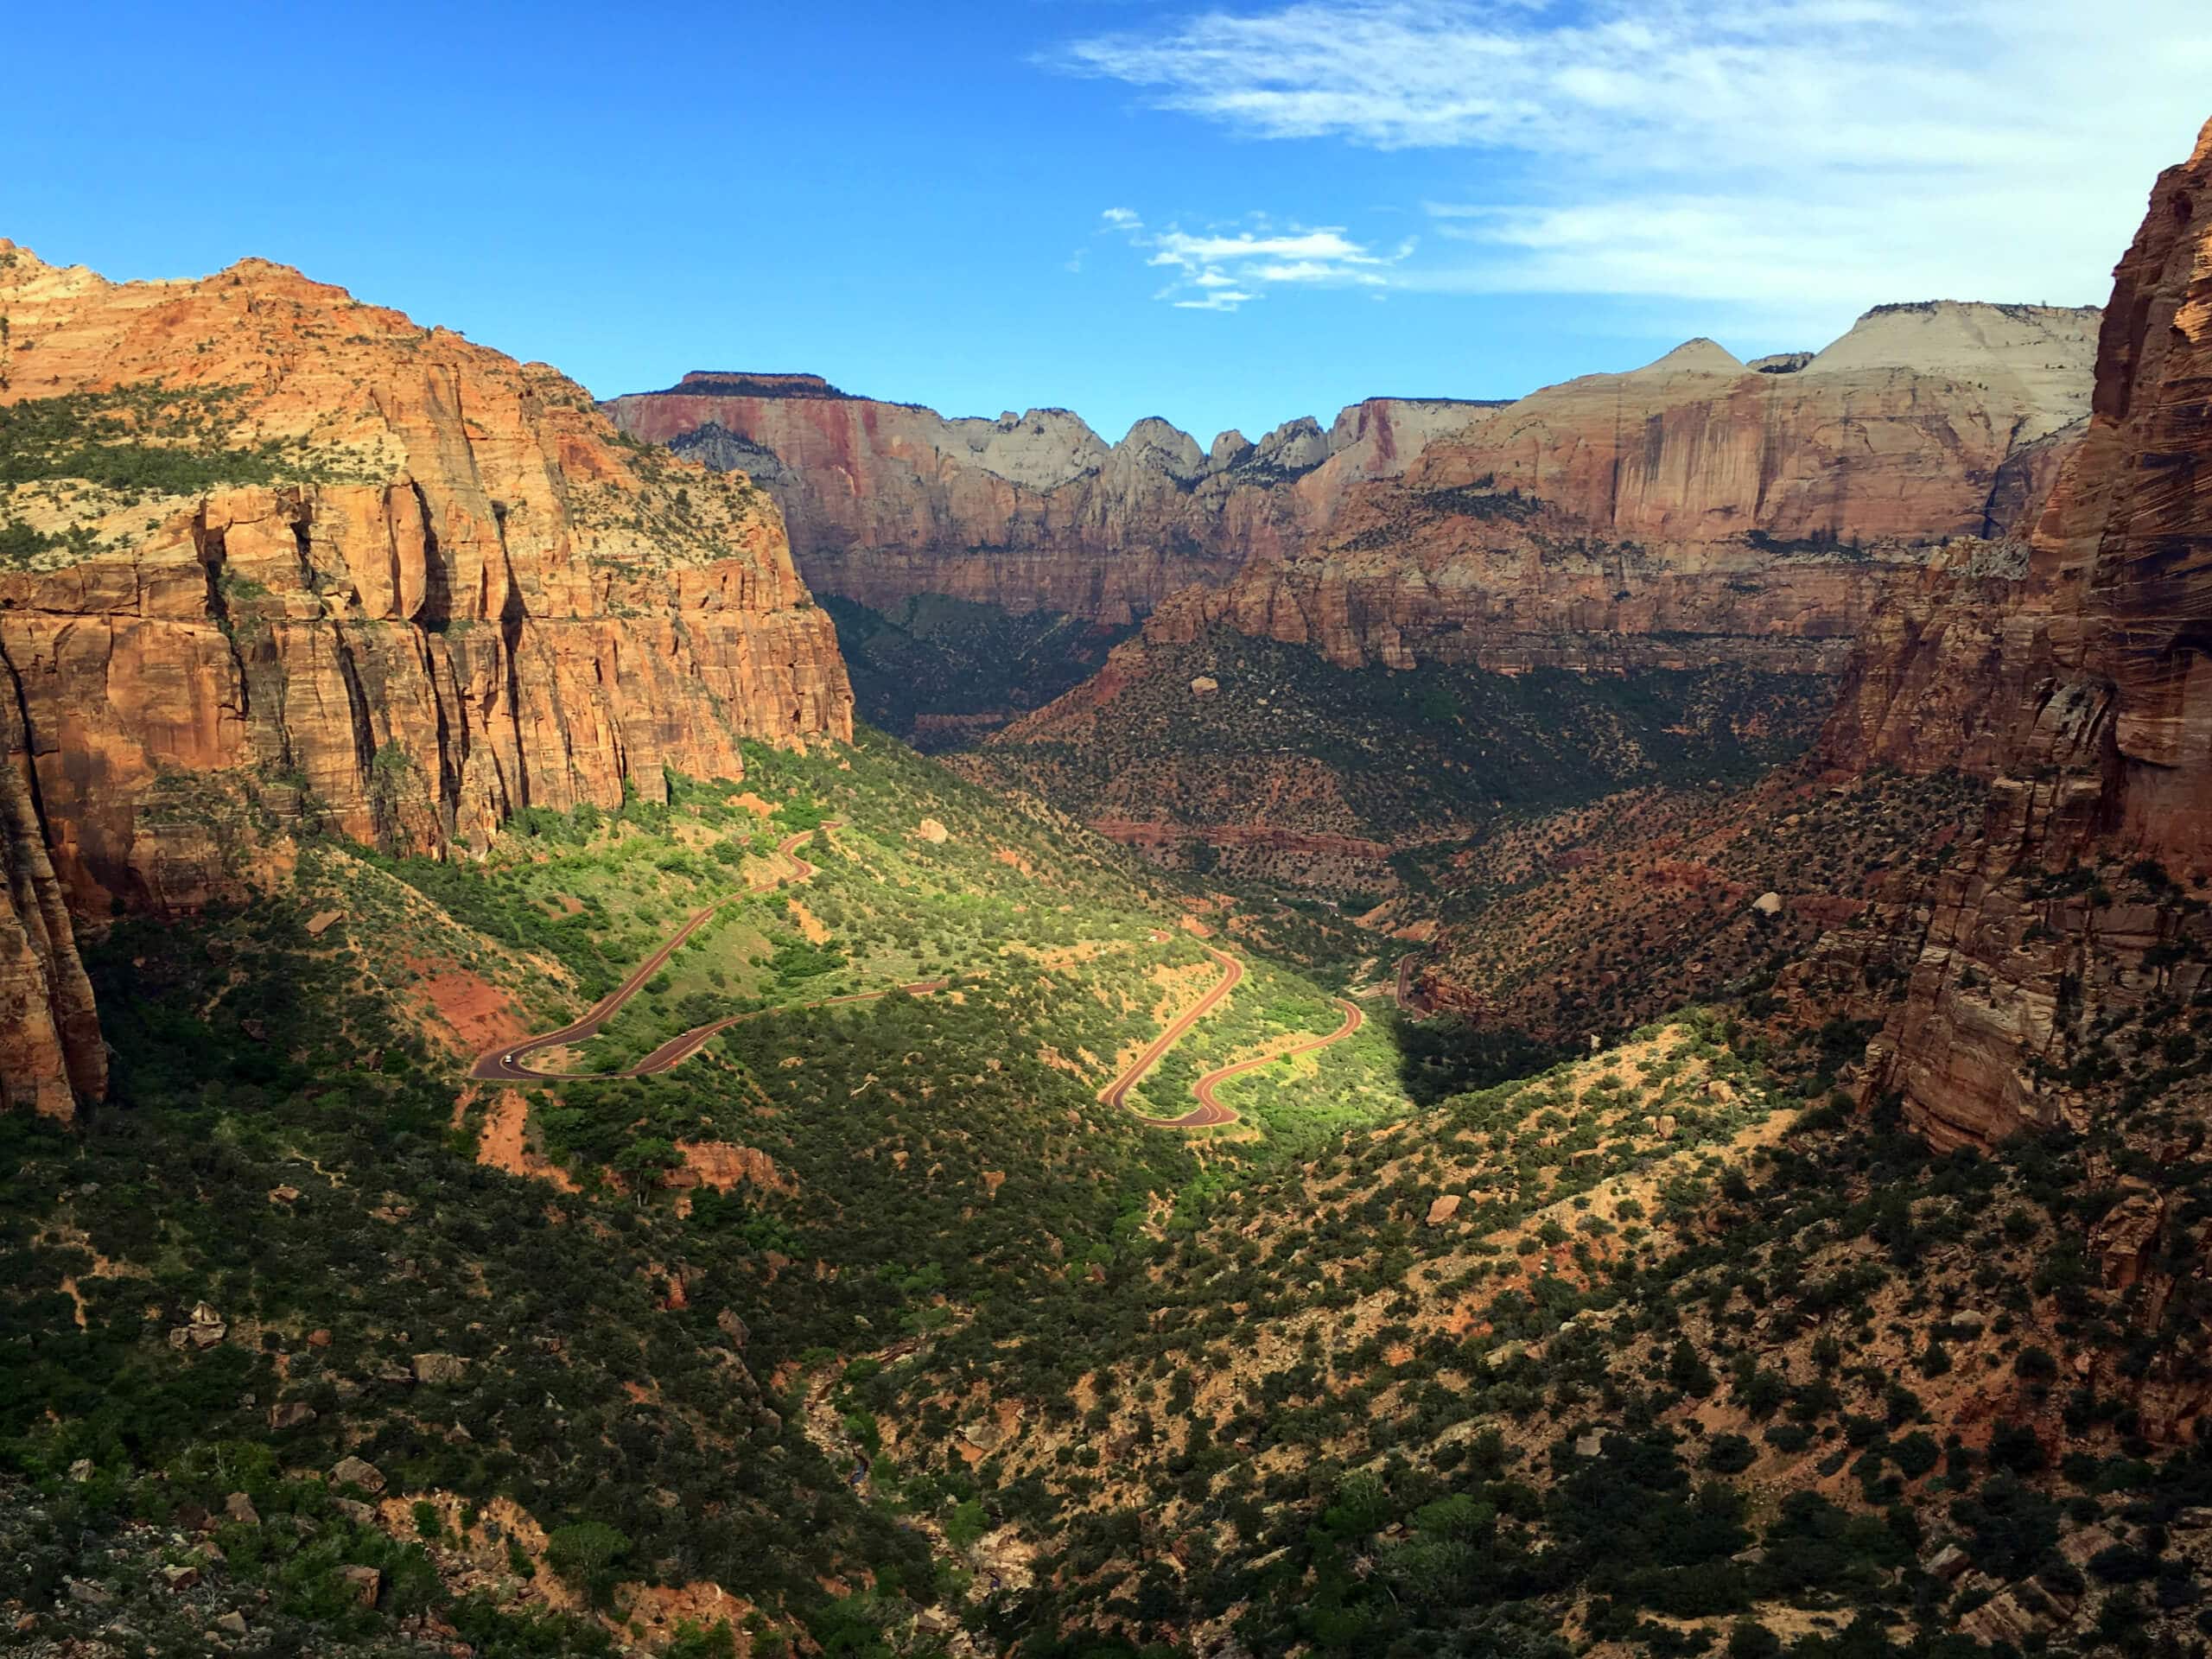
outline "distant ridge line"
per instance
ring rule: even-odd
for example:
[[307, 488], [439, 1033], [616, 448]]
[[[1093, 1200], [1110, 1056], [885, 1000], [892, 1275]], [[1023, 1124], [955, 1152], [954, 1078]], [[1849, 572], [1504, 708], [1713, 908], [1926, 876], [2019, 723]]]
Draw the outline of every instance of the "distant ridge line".
[[[643, 397], [741, 397], [830, 401], [862, 401], [931, 414], [950, 423], [960, 419], [989, 420], [989, 416], [948, 417], [927, 404], [851, 393], [815, 374], [798, 372], [688, 371], [675, 385], [624, 396]], [[1484, 409], [1505, 408], [1517, 398], [1376, 394], [1359, 397], [1344, 407], [1351, 409], [1378, 403]], [[1031, 414], [1061, 415], [1082, 419], [1077, 410], [1058, 406], [1032, 409]]]

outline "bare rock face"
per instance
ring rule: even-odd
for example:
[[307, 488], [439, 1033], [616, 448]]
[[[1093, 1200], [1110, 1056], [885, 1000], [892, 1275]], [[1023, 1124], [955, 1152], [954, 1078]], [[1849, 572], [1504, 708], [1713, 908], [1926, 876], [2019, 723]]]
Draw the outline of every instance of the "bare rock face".
[[[2177, 944], [2203, 920], [2186, 894], [2212, 877], [2212, 124], [2190, 161], [2160, 177], [2143, 228], [2120, 266], [2101, 332], [2092, 416], [2035, 534], [2030, 569], [2005, 596], [1962, 592], [1876, 637], [1853, 683], [1873, 693], [1845, 710], [1840, 749], [1897, 764], [1978, 764], [1994, 777], [1982, 837], [1946, 871], [1906, 1003], [1875, 1045], [1871, 1087], [1900, 1090], [1909, 1115], [1937, 1145], [1993, 1142], [2023, 1126], [2059, 1122], [2071, 1105], [2051, 1064], [2097, 1012], [2194, 995], [2199, 969]], [[2148, 897], [2067, 880], [2071, 868], [2148, 860], [2164, 872]], [[1971, 671], [1993, 690], [1988, 717], [1958, 721], [1953, 680]], [[1889, 741], [1916, 726], [1969, 733], [1966, 744]]]
[[2082, 420], [2089, 412], [2090, 384], [2084, 373], [2093, 357], [2101, 314], [2095, 308], [1939, 302], [1879, 305], [1864, 315], [1850, 331], [1800, 367], [1813, 378], [1902, 369], [1987, 390], [1996, 406], [2010, 405], [2022, 412], [2021, 440], [2031, 442]]
[[79, 958], [65, 894], [54, 870], [40, 823], [35, 790], [19, 710], [12, 700], [0, 702], [0, 1107], [32, 1109], [66, 1119], [73, 1117], [78, 1099], [99, 1097], [105, 1087], [105, 1058], [89, 981]]
[[[89, 1017], [50, 881], [84, 912], [197, 906], [242, 888], [251, 849], [302, 820], [410, 851], [482, 845], [511, 812], [664, 795], [665, 769], [732, 778], [743, 771], [739, 742], [849, 736], [852, 698], [828, 618], [810, 606], [772, 501], [741, 476], [715, 474], [624, 442], [575, 384], [258, 260], [201, 281], [116, 284], [0, 242], [0, 405], [35, 475], [0, 494], [0, 707], [6, 708], [12, 924], [0, 919], [1, 995], [28, 996], [41, 977], [63, 1054]], [[97, 1086], [96, 1044], [60, 1069], [34, 1018], [25, 1054], [6, 1058], [9, 1091], [48, 1099], [64, 1070], [81, 1091]]]
[[[1426, 436], [1405, 456], [1379, 410], [1339, 419], [1331, 465], [1300, 480], [1303, 533], [1287, 555], [1250, 557], [1231, 575], [1168, 596], [1101, 676], [1063, 701], [1096, 708], [1145, 669], [1147, 649], [1225, 625], [1248, 635], [1307, 645], [1341, 667], [1444, 661], [1510, 672], [1545, 666], [1598, 670], [1736, 665], [1842, 674], [1856, 639], [1899, 595], [1940, 594], [1965, 579], [2018, 577], [2022, 539], [2082, 429], [2094, 311], [1948, 304], [1878, 308], [1823, 353], [1792, 355], [1784, 372], [1746, 367], [1711, 340], [1694, 340], [1632, 373], [1583, 377]], [[1048, 709], [1027, 721], [1035, 735], [1058, 717]], [[1364, 445], [1376, 452], [1357, 467], [1338, 467]]]
[[1632, 373], [1591, 375], [1537, 391], [1426, 451], [1404, 480], [1408, 491], [1432, 492], [1483, 483], [1542, 499], [1600, 533], [1649, 544], [1707, 543], [1749, 535], [1785, 548], [2003, 535], [2032, 491], [2032, 479], [1999, 478], [2024, 448], [2085, 415], [2097, 311], [1947, 303], [1876, 308], [1840, 339], [1789, 373], [1749, 369], [1709, 340], [1692, 341]]
[[[1503, 405], [1376, 397], [1344, 410], [1325, 432], [1310, 419], [1287, 423], [1255, 443], [1224, 432], [1207, 448], [1156, 419], [1109, 446], [1065, 410], [950, 422], [925, 409], [848, 397], [811, 377], [694, 374], [667, 391], [615, 398], [608, 410], [632, 434], [758, 476], [783, 505], [808, 581], [882, 610], [928, 592], [1122, 626], [1156, 611], [1186, 588], [1232, 593], [1215, 610], [1274, 639], [1309, 640], [1337, 663], [1407, 665], [1426, 634], [1456, 660], [1585, 664], [1578, 642], [1682, 632], [1847, 640], [1904, 563], [1949, 538], [2005, 539], [2033, 523], [2086, 415], [2096, 311], [1948, 302], [1877, 308], [1827, 350], [1744, 364], [1709, 339], [1691, 341], [1636, 372], [1583, 377]], [[1840, 669], [1841, 647], [1784, 654]]]
[[1221, 434], [1208, 450], [1163, 420], [1143, 419], [1110, 446], [1070, 410], [1039, 410], [986, 419], [946, 419], [925, 408], [848, 396], [814, 377], [696, 372], [664, 391], [619, 397], [606, 406], [624, 430], [718, 467], [748, 470], [780, 503], [800, 566], [812, 586], [884, 610], [922, 592], [989, 602], [1016, 613], [1047, 608], [1109, 626], [1128, 625], [1182, 586], [1223, 582], [1251, 556], [1279, 556], [1300, 548], [1355, 482], [1397, 472], [1436, 434], [1465, 425], [1484, 404], [1379, 398], [1344, 410], [1326, 432], [1309, 418], [1286, 423], [1254, 444], [1235, 432]]
[[1893, 583], [1913, 579], [1921, 561], [1910, 550], [1893, 549], [1860, 557], [1778, 560], [1745, 543], [1665, 553], [1592, 540], [1575, 520], [1510, 495], [1484, 494], [1455, 500], [1465, 516], [1366, 518], [1372, 500], [1348, 509], [1344, 532], [1309, 557], [1251, 562], [1223, 588], [1191, 588], [1169, 597], [1146, 621], [1141, 639], [1116, 648], [1125, 664], [1141, 660], [1144, 645], [1189, 641], [1214, 626], [1311, 648], [1337, 666], [1409, 669], [1424, 661], [1471, 664], [1505, 673], [1546, 666], [1612, 671], [1738, 664], [1788, 671], [1841, 672], [1853, 638]]
[[1941, 550], [1915, 577], [1891, 585], [1883, 602], [1859, 630], [1859, 644], [1840, 685], [1838, 703], [1820, 739], [1819, 757], [1833, 771], [1857, 772], [1879, 765], [1920, 774], [1954, 767], [1986, 779], [1996, 772], [2012, 712], [2020, 701], [2036, 657], [2038, 630], [2027, 588], [2027, 549], [2022, 544], [1974, 542]]
[[1219, 603], [1181, 595], [1186, 616], [1205, 609], [1275, 639], [1307, 640], [1338, 664], [1408, 664], [1429, 635], [1452, 659], [1586, 666], [1618, 636], [1700, 635], [1828, 640], [1832, 646], [1780, 654], [1840, 671], [1848, 639], [1906, 565], [1949, 538], [2007, 539], [2036, 518], [2086, 416], [2096, 311], [1943, 302], [1878, 308], [1827, 349], [1742, 363], [1711, 340], [1692, 340], [1638, 371], [1583, 377], [1504, 405], [1377, 397], [1344, 410], [1325, 433], [1312, 420], [1289, 422], [1255, 443], [1224, 432], [1208, 448], [1155, 419], [1110, 446], [1065, 410], [948, 421], [925, 409], [849, 397], [812, 377], [696, 373], [667, 391], [618, 397], [607, 407], [627, 432], [758, 476], [784, 507], [801, 566], [814, 586], [884, 609], [925, 592], [1126, 626], [1190, 587], [1231, 593]]

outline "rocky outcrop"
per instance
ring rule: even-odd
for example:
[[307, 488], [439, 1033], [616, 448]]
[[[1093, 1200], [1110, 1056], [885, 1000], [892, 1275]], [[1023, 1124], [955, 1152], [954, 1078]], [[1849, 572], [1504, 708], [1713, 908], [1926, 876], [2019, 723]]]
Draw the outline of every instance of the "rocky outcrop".
[[1769, 547], [1802, 548], [2002, 535], [2018, 528], [2054, 472], [2048, 440], [2086, 413], [2097, 311], [1948, 302], [1876, 308], [1838, 340], [1789, 373], [1749, 369], [1709, 340], [1694, 341], [1632, 373], [1591, 375], [1536, 392], [1427, 449], [1404, 476], [1403, 490], [1418, 495], [1478, 485], [1538, 497], [1600, 535], [1661, 548], [1751, 537]]
[[[739, 776], [741, 741], [849, 736], [851, 696], [831, 627], [796, 573], [774, 504], [741, 476], [716, 474], [624, 441], [573, 383], [257, 260], [201, 281], [113, 284], [0, 242], [0, 302], [10, 350], [0, 393], [19, 481], [0, 494], [0, 684], [10, 706], [10, 757], [36, 804], [37, 836], [13, 820], [17, 921], [45, 852], [79, 913], [197, 906], [240, 891], [258, 849], [301, 821], [409, 851], [481, 845], [513, 811], [662, 797], [666, 772]], [[49, 920], [31, 956], [58, 965], [66, 933]], [[57, 1030], [79, 1017], [66, 997], [54, 1003]]]
[[1253, 443], [1232, 430], [1206, 448], [1163, 420], [1142, 420], [1110, 446], [1072, 412], [1051, 408], [988, 418], [947, 419], [927, 409], [849, 396], [813, 377], [694, 372], [666, 391], [615, 397], [606, 407], [624, 430], [715, 466], [745, 468], [778, 499], [808, 582], [883, 611], [923, 592], [995, 604], [1019, 613], [1043, 608], [1111, 626], [1124, 626], [1185, 585], [1223, 582], [1248, 559], [1291, 553], [1330, 518], [1354, 483], [1399, 472], [1435, 435], [1463, 426], [1488, 406], [1446, 400], [1373, 399], [1344, 410], [1325, 432], [1311, 418], [1288, 422]]
[[1883, 732], [1944, 731], [1956, 700], [1949, 683], [1970, 663], [1994, 690], [1992, 717], [1971, 721], [1963, 755], [1994, 774], [1982, 836], [1944, 874], [1907, 1000], [1873, 1048], [1869, 1088], [1900, 1092], [1908, 1115], [1936, 1144], [1991, 1143], [2022, 1127], [2060, 1122], [2075, 1105], [2067, 1065], [2093, 1043], [2094, 1028], [2162, 998], [2187, 1003], [2206, 971], [2205, 885], [2212, 874], [2212, 124], [2190, 161], [2160, 177], [2143, 228], [2120, 266], [2101, 335], [2093, 414], [2037, 531], [2026, 576], [1999, 596], [1968, 592], [1878, 639], [1854, 681], [1887, 707], [1877, 719], [1847, 707], [1839, 750], [1900, 764], [1942, 765], [1961, 755], [1954, 741], [1884, 742]]
[[66, 1119], [73, 1116], [78, 1099], [98, 1097], [105, 1087], [105, 1058], [89, 982], [78, 956], [66, 899], [48, 855], [18, 704], [0, 694], [0, 1107], [34, 1109]]

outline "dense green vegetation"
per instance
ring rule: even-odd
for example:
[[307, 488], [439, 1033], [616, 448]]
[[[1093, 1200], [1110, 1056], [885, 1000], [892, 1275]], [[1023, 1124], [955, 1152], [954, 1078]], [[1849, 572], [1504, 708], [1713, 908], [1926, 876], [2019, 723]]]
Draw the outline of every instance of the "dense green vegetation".
[[[270, 1472], [245, 1490], [292, 1542], [266, 1560], [217, 1530], [238, 1583], [299, 1567], [301, 1595], [270, 1616], [310, 1621], [347, 1564], [387, 1569], [386, 1624], [344, 1623], [363, 1642], [416, 1611], [480, 1625], [491, 1612], [453, 1599], [419, 1551], [404, 1561], [330, 1509], [322, 1472], [349, 1452], [372, 1462], [400, 1491], [516, 1501], [550, 1532], [598, 1526], [625, 1541], [585, 1575], [601, 1585], [716, 1580], [788, 1631], [883, 1624], [957, 1591], [921, 1543], [854, 1495], [772, 1376], [985, 1315], [982, 1328], [1082, 1303], [1090, 1271], [1142, 1255], [1142, 1217], [1200, 1175], [1188, 1141], [1096, 1103], [1096, 1088], [1185, 993], [1156, 974], [1205, 962], [1163, 893], [1134, 883], [1113, 850], [995, 802], [880, 738], [804, 759], [760, 749], [742, 786], [672, 780], [671, 802], [524, 819], [491, 863], [468, 866], [310, 845], [288, 895], [186, 928], [118, 925], [93, 958], [117, 1059], [113, 1100], [78, 1134], [9, 1117], [10, 1359], [0, 1370], [0, 1438], [41, 1579], [0, 1591], [35, 1596], [86, 1548], [128, 1548], [131, 1526], [206, 1499], [180, 1472], [213, 1446], [247, 1446]], [[745, 1026], [671, 1077], [541, 1092], [531, 1134], [582, 1189], [550, 1210], [545, 1185], [476, 1160], [490, 1100], [459, 1091], [461, 1064], [428, 1020], [438, 986], [461, 974], [508, 983], [533, 1021], [590, 999], [702, 898], [740, 888], [779, 837], [812, 827], [818, 873], [805, 885], [743, 899], [603, 1043], [615, 1057], [737, 1000], [786, 1011]], [[788, 1006], [859, 982], [950, 967], [969, 969], [957, 993], [807, 1011]], [[723, 1190], [671, 1180], [695, 1146], [741, 1148], [758, 1178]], [[818, 1585], [867, 1567], [874, 1598], [848, 1608]], [[963, 1501], [925, 1484], [903, 1500], [925, 1516]], [[310, 937], [304, 918], [325, 903], [344, 907], [343, 929]], [[795, 898], [830, 937], [810, 941], [790, 918]], [[191, 1313], [204, 1305], [223, 1330], [203, 1349]]]
[[79, 522], [57, 532], [40, 532], [10, 507], [22, 492], [73, 491], [73, 510], [90, 516], [148, 500], [198, 494], [219, 486], [316, 481], [338, 476], [327, 458], [315, 456], [303, 439], [270, 439], [242, 443], [236, 436], [238, 388], [217, 387], [181, 391], [152, 381], [102, 391], [73, 392], [0, 404], [0, 561], [20, 565], [49, 551], [89, 552], [98, 541], [92, 524]]
[[[961, 760], [969, 775], [1030, 791], [1081, 818], [1164, 822], [1184, 835], [1168, 842], [1170, 857], [1217, 880], [1314, 886], [1357, 906], [1389, 893], [1412, 873], [1389, 849], [1427, 845], [1438, 852], [1477, 840], [1506, 816], [1592, 799], [1629, 784], [1656, 782], [1676, 785], [1747, 781], [1802, 750], [1826, 712], [1829, 687], [1816, 677], [1730, 671], [1648, 671], [1617, 676], [1541, 670], [1516, 676], [1429, 663], [1412, 671], [1336, 668], [1311, 650], [1217, 629], [1192, 644], [1154, 646], [1148, 673], [1122, 690], [1077, 742], [1047, 733], [1018, 744], [995, 744]], [[1308, 838], [1287, 850], [1255, 831], [1291, 832]], [[1317, 838], [1376, 842], [1376, 853]], [[1202, 696], [1190, 687], [1203, 677], [1218, 688]], [[1254, 803], [1266, 803], [1264, 822], [1253, 823]]]
[[[1748, 1030], [1699, 1021], [1682, 1037], [1453, 1102], [1416, 1137], [1351, 1137], [1313, 1166], [1234, 1192], [1149, 1275], [1141, 1306], [1161, 1310], [1105, 1347], [1115, 1370], [1090, 1382], [1114, 1455], [1094, 1463], [1074, 1436], [1007, 1467], [995, 1503], [1049, 1516], [1054, 1575], [1002, 1629], [1066, 1622], [1142, 1637], [1221, 1618], [1255, 1651], [1566, 1653], [1599, 1641], [1654, 1653], [1976, 1654], [2018, 1629], [2038, 1651], [2179, 1652], [2201, 1628], [2212, 1458], [2187, 1437], [2153, 1436], [2126, 1380], [2171, 1363], [2204, 1294], [2192, 1250], [2183, 1313], [2084, 1272], [2080, 1243], [2117, 1196], [2093, 1172], [2126, 1145], [2122, 1127], [2012, 1145], [1993, 1158], [1936, 1157], [1894, 1122], [1815, 1105], [1788, 1134], [1719, 1156], [1718, 1140], [1757, 1128], [1758, 1100], [1820, 1102], [1829, 1064], [1819, 1042], [1770, 1057], [1796, 1075], [1789, 1088], [1723, 1044], [1759, 1048]], [[1429, 1196], [1462, 1183], [1494, 1193], [1497, 1168], [1517, 1168], [1522, 1197], [1424, 1227]], [[1668, 1107], [1670, 1146], [1603, 1154], [1622, 1107]], [[2198, 1154], [2161, 1188], [2212, 1204], [2212, 1166]], [[1051, 1505], [1018, 1496], [1041, 1458]], [[2005, 1402], [1991, 1427], [1974, 1401]]]
[[[1508, 815], [1479, 842], [1408, 876], [1428, 879], [1419, 904], [1445, 919], [1421, 957], [1456, 995], [1484, 1010], [1474, 1046], [1451, 1049], [1452, 1065], [1487, 1050], [1514, 1058], [1516, 1032], [1542, 1052], [1606, 1039], [1692, 1000], [1731, 999], [1763, 1015], [1783, 1006], [1782, 977], [1830, 931], [1855, 959], [1849, 971], [1866, 996], [1883, 997], [1902, 988], [1910, 964], [1889, 938], [1888, 913], [1869, 897], [1904, 903], [1935, 880], [1950, 844], [1970, 831], [1986, 795], [1980, 781], [1955, 774], [1870, 776], [1840, 786], [1819, 783], [1802, 767], [1783, 767], [1749, 789], [1648, 786], [1611, 795], [1578, 808]], [[1772, 914], [1755, 905], [1768, 892], [1787, 900]], [[1430, 1087], [1408, 1072], [1409, 1090]]]
[[[92, 954], [115, 1058], [115, 1099], [76, 1130], [0, 1117], [0, 1586], [55, 1633], [125, 1624], [183, 1652], [233, 1614], [269, 1649], [412, 1653], [442, 1627], [486, 1655], [604, 1651], [636, 1625], [668, 1652], [938, 1653], [952, 1629], [1026, 1654], [1163, 1653], [1478, 1654], [1968, 1655], [2014, 1620], [2037, 1651], [2175, 1652], [2199, 1615], [2212, 1463], [2153, 1413], [2196, 1386], [2211, 1169], [2201, 1129], [2212, 1010], [2194, 990], [2088, 1033], [2071, 1074], [2113, 1109], [1992, 1157], [1936, 1157], [1881, 1110], [1858, 1115], [1832, 1092], [1866, 1029], [1769, 1030], [1763, 984], [1568, 1063], [1481, 1027], [1399, 1028], [1374, 997], [1357, 1039], [1229, 1084], [1240, 1123], [1192, 1135], [1101, 1106], [1098, 1088], [1218, 970], [1179, 920], [1191, 895], [1103, 843], [868, 734], [806, 756], [754, 750], [741, 784], [670, 779], [667, 801], [523, 818], [482, 864], [394, 859], [327, 842], [304, 847], [288, 891], [185, 926], [118, 923]], [[708, 1018], [753, 1012], [671, 1074], [508, 1092], [465, 1085], [468, 1046], [441, 1022], [488, 987], [527, 1030], [569, 1018], [696, 908], [735, 895], [577, 1064], [615, 1065]], [[1205, 912], [1249, 976], [1137, 1091], [1137, 1107], [1170, 1116], [1198, 1072], [1337, 1026], [1333, 985], [1252, 949], [1240, 914]], [[2052, 898], [2131, 902], [2167, 879], [2155, 867], [2051, 879]], [[2094, 1243], [2148, 1192], [2161, 1207], [2124, 1283]], [[711, 1580], [753, 1607], [719, 1630], [669, 1596]], [[1840, 794], [1799, 814], [1815, 839], [1878, 821]], [[808, 1006], [924, 975], [956, 982], [938, 994]], [[778, 841], [810, 830], [810, 879], [779, 887]]]

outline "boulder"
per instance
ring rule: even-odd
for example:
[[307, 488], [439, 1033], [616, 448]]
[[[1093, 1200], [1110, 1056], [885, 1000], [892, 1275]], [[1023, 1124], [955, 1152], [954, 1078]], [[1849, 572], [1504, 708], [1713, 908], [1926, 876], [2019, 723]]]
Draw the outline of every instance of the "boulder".
[[2031, 1638], [2047, 1637], [2071, 1622], [2066, 1614], [2034, 1585], [2024, 1582], [2002, 1588], [1986, 1603], [1963, 1614], [1956, 1624], [1959, 1630], [1987, 1643], [2007, 1643], [2017, 1648]]
[[1971, 1564], [1970, 1559], [1958, 1545], [1947, 1543], [1926, 1558], [1923, 1563], [1923, 1569], [1931, 1576], [1948, 1583], [1955, 1580], [1962, 1575]]
[[415, 1355], [412, 1358], [412, 1375], [416, 1382], [430, 1384], [451, 1384], [460, 1382], [467, 1374], [468, 1363], [464, 1357], [447, 1353], [432, 1352]]
[[2124, 1292], [2138, 1281], [2150, 1257], [2164, 1218], [2164, 1201], [2153, 1192], [2138, 1189], [2126, 1193], [2099, 1221], [2091, 1233], [2091, 1248], [2097, 1255], [2107, 1288]]
[[373, 1608], [378, 1601], [381, 1588], [381, 1573], [379, 1569], [368, 1566], [353, 1565], [340, 1568], [340, 1578], [350, 1588], [361, 1606]]
[[241, 1491], [229, 1494], [225, 1500], [225, 1513], [230, 1520], [246, 1525], [258, 1525], [260, 1518], [249, 1495]]
[[372, 1495], [380, 1494], [385, 1488], [385, 1477], [373, 1465], [356, 1456], [349, 1455], [334, 1465], [331, 1471], [332, 1479], [340, 1485], [352, 1484]]
[[1783, 901], [1779, 893], [1770, 890], [1761, 893], [1753, 900], [1751, 907], [1756, 912], [1763, 916], [1771, 918], [1780, 914], [1783, 907]]
[[1463, 1202], [1462, 1196], [1458, 1194], [1445, 1194], [1433, 1198], [1427, 1212], [1426, 1224], [1432, 1227], [1440, 1226], [1452, 1220], [1458, 1212]]

